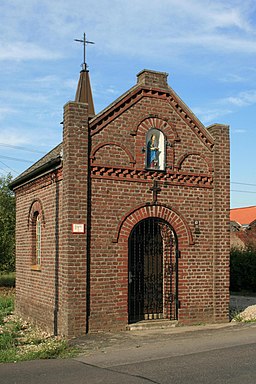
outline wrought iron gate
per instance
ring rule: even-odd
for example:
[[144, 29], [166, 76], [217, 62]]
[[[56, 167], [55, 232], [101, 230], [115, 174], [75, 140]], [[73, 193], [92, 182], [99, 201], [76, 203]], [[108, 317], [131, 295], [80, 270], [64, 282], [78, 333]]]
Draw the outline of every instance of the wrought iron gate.
[[176, 319], [177, 315], [177, 243], [175, 235], [170, 226], [166, 222], [161, 219], [155, 218], [148, 218], [138, 223], [134, 228], [129, 239], [129, 303], [128, 307], [129, 313], [129, 323], [136, 322], [142, 320], [149, 320], [165, 318]]

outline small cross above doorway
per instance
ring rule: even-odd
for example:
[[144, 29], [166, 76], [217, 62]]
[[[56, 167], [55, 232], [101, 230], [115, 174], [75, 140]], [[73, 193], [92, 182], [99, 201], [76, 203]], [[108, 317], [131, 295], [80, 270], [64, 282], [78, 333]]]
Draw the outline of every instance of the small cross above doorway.
[[153, 181], [153, 185], [150, 189], [151, 193], [152, 191], [153, 203], [156, 204], [157, 202], [158, 194], [161, 190], [161, 189], [158, 184], [158, 182], [159, 181], [155, 180]]

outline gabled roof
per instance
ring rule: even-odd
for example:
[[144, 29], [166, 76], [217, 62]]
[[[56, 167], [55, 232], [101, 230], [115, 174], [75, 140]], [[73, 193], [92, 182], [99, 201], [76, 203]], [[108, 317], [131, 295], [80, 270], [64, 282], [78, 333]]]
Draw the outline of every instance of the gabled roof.
[[139, 82], [139, 76], [144, 73], [150, 74], [153, 76], [158, 74], [168, 75], [164, 73], [147, 70], [143, 70], [138, 75], [138, 83], [127, 91], [99, 113], [90, 120], [91, 135], [93, 136], [101, 130], [108, 124], [133, 105], [137, 103], [142, 97], [156, 97], [165, 100], [169, 103], [192, 130], [208, 149], [213, 150], [214, 139], [207, 129], [175, 92], [167, 83], [160, 88], [152, 84]]
[[57, 168], [61, 163], [62, 157], [62, 143], [61, 143], [44, 156], [30, 167], [22, 173], [10, 183], [10, 188], [13, 189], [17, 186], [22, 184], [38, 176]]
[[[88, 103], [88, 113], [91, 118], [90, 122], [91, 134], [94, 135], [102, 129], [110, 122], [144, 97], [161, 98], [169, 102], [179, 115], [188, 125], [206, 147], [211, 150], [213, 149], [214, 141], [212, 136], [200, 121], [167, 83], [167, 74], [163, 72], [159, 72], [148, 70], [143, 70], [137, 75], [138, 79], [138, 83], [126, 92], [94, 117], [94, 109], [88, 71], [83, 69], [80, 73], [80, 77], [77, 89], [75, 101]], [[52, 169], [56, 169], [61, 163], [62, 142], [37, 162], [20, 175], [11, 183], [10, 187], [13, 188], [26, 182]], [[155, 85], [154, 80], [157, 76], [163, 79], [160, 86]]]
[[255, 219], [256, 221], [256, 206], [252, 206], [248, 207], [236, 208], [230, 210], [230, 219], [231, 221], [235, 221], [241, 225], [247, 225], [251, 224]]

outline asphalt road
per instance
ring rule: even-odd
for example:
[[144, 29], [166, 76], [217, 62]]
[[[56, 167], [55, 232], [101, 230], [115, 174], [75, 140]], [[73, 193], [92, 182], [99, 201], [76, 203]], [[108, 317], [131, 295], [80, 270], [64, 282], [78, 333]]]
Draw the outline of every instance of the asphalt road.
[[[114, 337], [114, 342], [107, 342], [107, 339], [100, 343], [100, 339], [89, 338], [95, 347], [75, 359], [33, 361], [14, 364], [0, 364], [0, 384], [94, 384], [98, 383], [111, 384], [138, 384], [151, 383], [166, 384], [198, 384], [202, 383], [213, 384], [219, 383], [228, 384], [256, 384], [256, 324], [244, 325], [240, 324], [220, 326], [184, 328], [185, 329], [139, 331], [128, 333]], [[86, 344], [86, 338], [83, 342]]]

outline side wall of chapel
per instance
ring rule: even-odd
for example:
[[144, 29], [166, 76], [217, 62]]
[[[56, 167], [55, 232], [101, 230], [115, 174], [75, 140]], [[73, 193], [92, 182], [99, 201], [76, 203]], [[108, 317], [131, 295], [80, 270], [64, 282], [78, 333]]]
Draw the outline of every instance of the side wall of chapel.
[[[16, 192], [16, 306], [16, 312], [21, 315], [31, 319], [48, 330], [49, 332], [54, 333], [54, 328], [57, 322], [56, 315], [56, 298], [58, 295], [58, 283], [56, 280], [56, 269], [59, 263], [59, 232], [62, 224], [60, 214], [62, 207], [62, 179], [61, 170], [44, 176], [19, 188]], [[34, 212], [39, 212], [41, 220], [41, 266], [35, 265], [33, 258], [33, 252], [32, 216]]]

